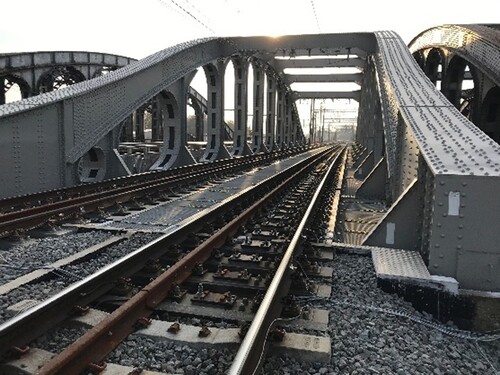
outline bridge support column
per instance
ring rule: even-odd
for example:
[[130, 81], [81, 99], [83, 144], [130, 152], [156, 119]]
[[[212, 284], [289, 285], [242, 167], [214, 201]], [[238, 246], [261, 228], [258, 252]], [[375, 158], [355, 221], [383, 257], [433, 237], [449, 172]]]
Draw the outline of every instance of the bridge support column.
[[186, 146], [187, 136], [187, 94], [191, 80], [194, 78], [195, 72], [193, 72], [177, 81], [168, 88], [168, 93], [164, 96], [158, 95], [159, 102], [161, 110], [160, 112], [162, 121], [163, 135], [163, 144], [160, 152], [160, 156], [150, 169], [153, 170], [164, 170], [175, 167], [197, 163]]
[[218, 61], [215, 66], [213, 63], [208, 64], [203, 67], [206, 75], [208, 91], [207, 94], [207, 110], [208, 114], [207, 135], [207, 146], [200, 161], [210, 161], [231, 157], [224, 144], [225, 127], [224, 120], [224, 83], [225, 63], [222, 61]]
[[291, 145], [291, 138], [292, 116], [292, 99], [290, 93], [286, 93], [285, 97], [284, 110], [285, 117], [284, 126], [284, 131], [283, 144], [282, 148], [285, 149], [290, 147]]
[[248, 110], [248, 62], [242, 58], [238, 57], [233, 59], [234, 70], [235, 74], [234, 114], [234, 122], [233, 145], [232, 155], [237, 156], [250, 155], [251, 151], [246, 140], [247, 138]]
[[268, 74], [267, 79], [267, 105], [266, 128], [266, 140], [265, 144], [266, 148], [270, 151], [276, 149], [275, 139], [276, 117], [276, 85], [277, 83], [275, 78]]
[[265, 71], [257, 63], [252, 63], [254, 79], [253, 85], [254, 105], [253, 111], [252, 138], [252, 153], [267, 152], [267, 148], [264, 144], [263, 137], [263, 112], [264, 108], [263, 104], [264, 88], [264, 79]]
[[203, 141], [204, 135], [204, 114], [202, 108], [197, 108], [199, 109], [195, 109], [195, 140], [198, 141]]
[[145, 109], [146, 108], [142, 107], [138, 109], [137, 109], [135, 113], [135, 141], [143, 141], [145, 140], [144, 127], [144, 113]]
[[296, 143], [297, 139], [298, 124], [297, 126], [298, 121], [298, 116], [296, 112], [295, 108], [293, 104], [293, 99], [290, 106], [291, 107], [290, 118], [290, 136], [289, 147], [294, 147], [298, 145]]
[[123, 142], [132, 142], [133, 140], [133, 114], [129, 116], [123, 121], [121, 128], [120, 141]]
[[158, 141], [163, 139], [163, 131], [162, 127], [163, 125], [162, 120], [162, 116], [161, 99], [158, 95], [152, 99], [152, 107], [151, 140], [154, 141]]
[[285, 97], [286, 93], [284, 89], [280, 87], [277, 93], [277, 107], [276, 130], [276, 145], [277, 149], [282, 149], [284, 144], [284, 131], [285, 109]]

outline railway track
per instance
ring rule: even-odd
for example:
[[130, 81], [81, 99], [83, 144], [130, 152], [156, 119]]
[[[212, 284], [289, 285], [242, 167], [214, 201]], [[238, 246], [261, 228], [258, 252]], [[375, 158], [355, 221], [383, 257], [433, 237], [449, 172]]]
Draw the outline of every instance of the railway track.
[[152, 172], [109, 180], [99, 183], [81, 185], [69, 188], [55, 190], [29, 195], [0, 200], [0, 238], [9, 236], [14, 234], [18, 235], [48, 223], [55, 224], [79, 217], [97, 210], [107, 210], [116, 213], [126, 213], [128, 204], [133, 210], [141, 206], [140, 201], [150, 204], [166, 201], [180, 189], [186, 188], [205, 183], [211, 179], [223, 178], [229, 174], [239, 173], [295, 154], [304, 151], [303, 147], [291, 150], [242, 157], [235, 160], [229, 159], [203, 164], [181, 167], [161, 172]]
[[[231, 319], [231, 310], [246, 314], [246, 321], [258, 321], [265, 316], [258, 329], [250, 324], [240, 351], [251, 351], [252, 358], [261, 353], [271, 322], [281, 314], [281, 299], [287, 292], [290, 282], [290, 266], [293, 259], [301, 253], [300, 238], [313, 217], [326, 182], [338, 177], [339, 165], [345, 162], [345, 152], [338, 147], [333, 150], [329, 149], [318, 150], [294, 165], [212, 207], [209, 215], [199, 215], [181, 223], [175, 232], [162, 236], [83, 279], [71, 284], [60, 292], [0, 325], [0, 347], [5, 358], [12, 354], [19, 355], [28, 350], [28, 344], [78, 311], [83, 314], [94, 302], [106, 306], [110, 313], [94, 327], [39, 370], [38, 374], [77, 374], [89, 369], [96, 371], [103, 366], [102, 362], [117, 345], [140, 326], [149, 326], [151, 314], [157, 315], [159, 306], [164, 313], [170, 306], [186, 304], [186, 310], [210, 311], [218, 308], [227, 313], [228, 321], [236, 322], [237, 318]], [[231, 373], [251, 373], [252, 360]], [[202, 327], [203, 334], [210, 335], [209, 327]], [[116, 297], [117, 290], [128, 297]], [[309, 293], [305, 283], [303, 293]], [[280, 329], [272, 334], [281, 335]], [[135, 289], [138, 293], [128, 296]], [[178, 311], [172, 313], [182, 316]]]
[[[0, 286], [0, 305], [15, 316], [0, 315], [0, 374], [141, 374], [145, 375], [178, 374], [289, 374], [380, 373], [430, 373], [459, 367], [460, 373], [495, 374], [497, 347], [493, 336], [471, 345], [466, 333], [433, 323], [395, 295], [388, 295], [379, 290], [371, 259], [337, 242], [354, 223], [345, 213], [346, 201], [352, 200], [354, 156], [363, 157], [362, 150], [348, 152], [338, 147], [312, 150], [236, 177], [226, 173], [225, 182], [210, 184], [196, 193], [189, 193], [127, 217], [89, 225], [84, 232], [70, 232], [67, 242], [83, 240], [90, 247], [36, 270], [33, 275], [23, 275]], [[437, 353], [433, 361], [425, 360], [428, 350]], [[42, 299], [31, 293], [35, 290], [47, 290]], [[165, 225], [173, 217], [177, 218], [175, 225]], [[396, 320], [410, 316], [410, 323]], [[458, 353], [465, 353], [466, 362]]]

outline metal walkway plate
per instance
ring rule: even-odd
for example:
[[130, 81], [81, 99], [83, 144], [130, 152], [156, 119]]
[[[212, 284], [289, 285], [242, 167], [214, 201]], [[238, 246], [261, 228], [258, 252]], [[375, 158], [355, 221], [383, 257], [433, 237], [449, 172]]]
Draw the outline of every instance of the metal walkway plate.
[[104, 223], [94, 225], [95, 228], [111, 229], [134, 230], [152, 232], [167, 233], [176, 229], [179, 223], [213, 206], [242, 191], [267, 179], [284, 170], [289, 168], [317, 152], [318, 151], [310, 151], [292, 157], [287, 159], [275, 162], [268, 166], [264, 167], [256, 168], [251, 171], [216, 185], [212, 185], [204, 189], [179, 197], [175, 199], [120, 218], [114, 218]]
[[372, 258], [376, 273], [378, 278], [407, 279], [431, 280], [431, 276], [421, 256], [418, 252], [405, 250], [385, 248], [373, 248], [372, 253]]

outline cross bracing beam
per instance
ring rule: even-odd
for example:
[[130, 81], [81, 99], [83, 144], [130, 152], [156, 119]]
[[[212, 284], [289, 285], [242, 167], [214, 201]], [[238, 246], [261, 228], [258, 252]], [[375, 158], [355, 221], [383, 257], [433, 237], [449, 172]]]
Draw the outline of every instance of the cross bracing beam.
[[296, 91], [294, 93], [296, 99], [352, 99], [359, 101], [360, 95], [360, 91]]
[[349, 74], [289, 74], [285, 75], [287, 81], [291, 83], [298, 82], [352, 82], [360, 82], [362, 78], [363, 74], [361, 73], [353, 73]]
[[365, 64], [365, 60], [360, 58], [338, 59], [319, 58], [317, 59], [275, 59], [272, 62], [276, 69], [283, 70], [287, 68], [321, 68], [336, 67], [341, 68], [350, 67], [363, 68]]

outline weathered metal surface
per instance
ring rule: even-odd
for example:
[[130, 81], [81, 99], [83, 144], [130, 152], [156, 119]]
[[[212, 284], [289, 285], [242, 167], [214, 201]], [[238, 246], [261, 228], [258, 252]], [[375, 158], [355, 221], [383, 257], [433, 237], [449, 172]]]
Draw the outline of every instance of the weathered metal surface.
[[[154, 96], [200, 66], [239, 53], [243, 55], [252, 54], [259, 50], [273, 53], [280, 48], [288, 47], [291, 43], [305, 50], [310, 45], [318, 44], [312, 54], [318, 54], [320, 46], [326, 45], [343, 46], [348, 45], [365, 53], [374, 51], [373, 35], [368, 34], [338, 34], [340, 35], [284, 37], [274, 40], [265, 37], [251, 38], [214, 38], [195, 41], [172, 47], [93, 80], [81, 82], [66, 88], [2, 106], [0, 110], [0, 134], [3, 139], [11, 139], [14, 133], [13, 151], [4, 148], [1, 155], [7, 169], [2, 175], [5, 188], [4, 196], [75, 184], [75, 165], [88, 150], [99, 143], [106, 145], [105, 138], [130, 114]], [[38, 144], [38, 157], [33, 159], [25, 148], [27, 144]], [[121, 168], [109, 149], [106, 162], [115, 168]], [[297, 115], [290, 124], [299, 132], [300, 143], [305, 141], [298, 125]], [[294, 144], [296, 135], [292, 133], [285, 142]], [[38, 132], [33, 132], [32, 127], [38, 121]], [[32, 179], [37, 174], [40, 179]]]
[[[168, 245], [174, 243], [187, 235], [207, 221], [208, 216], [212, 217], [226, 210], [233, 205], [237, 204], [239, 200], [249, 198], [252, 194], [252, 189], [249, 188], [234, 195], [178, 223], [176, 227], [154, 241], [130, 253], [124, 257], [105, 267], [88, 277], [70, 286], [60, 293], [44, 301], [33, 308], [0, 325], [0, 348], [6, 350], [12, 346], [22, 346], [29, 342], [54, 324], [64, 319], [75, 305], [84, 305], [110, 290], [113, 286], [113, 281], [138, 271], [146, 264], [149, 259], [155, 259], [164, 254], [168, 249]], [[318, 153], [326, 152], [325, 148], [311, 152], [306, 157], [270, 177], [275, 181], [284, 179], [314, 160]], [[261, 188], [271, 181], [267, 179], [262, 182], [253, 186]]]
[[[229, 236], [233, 235], [245, 222], [299, 175], [308, 170], [318, 155], [296, 164], [296, 168], [287, 169], [290, 173], [281, 175], [277, 180], [280, 184], [247, 208], [208, 239], [194, 249], [115, 311], [49, 362], [39, 371], [39, 375], [43, 375], [63, 373], [78, 373], [85, 369], [90, 363], [98, 363], [104, 358], [128, 335], [134, 331], [137, 321], [142, 318], [149, 316], [157, 305], [168, 296], [170, 289], [179, 284], [189, 277], [197, 264], [201, 264], [211, 256], [213, 250], [222, 246]], [[223, 296], [217, 295], [213, 298], [201, 291], [198, 300], [209, 299], [211, 304], [216, 303], [234, 303], [232, 296]], [[245, 194], [238, 194], [239, 198]]]
[[330, 163], [329, 167], [314, 193], [306, 210], [286, 250], [269, 286], [252, 323], [248, 330], [228, 372], [228, 374], [234, 375], [239, 374], [254, 374], [261, 364], [262, 351], [266, 342], [268, 332], [271, 328], [274, 320], [280, 316], [281, 306], [278, 302], [282, 298], [288, 293], [290, 272], [290, 266], [293, 257], [300, 255], [301, 249], [299, 243], [307, 224], [309, 224], [313, 217], [313, 211], [317, 209], [320, 195], [324, 193], [323, 189], [326, 184], [326, 181], [336, 173], [340, 163], [345, 162], [345, 158], [340, 157], [346, 150], [341, 150]]
[[[383, 31], [374, 33], [331, 34], [288, 36], [277, 38], [256, 37], [212, 38], [185, 43], [159, 52], [107, 75], [60, 90], [0, 107], [0, 138], [13, 140], [5, 147], [0, 149], [0, 157], [5, 168], [0, 177], [4, 195], [63, 186], [74, 182], [75, 166], [91, 147], [101, 147], [110, 165], [108, 134], [117, 131], [118, 124], [140, 105], [177, 82], [198, 67], [211, 65], [223, 68], [229, 57], [253, 58], [266, 65], [282, 68], [291, 65], [274, 58], [279, 55], [293, 60], [301, 56], [347, 55], [346, 64], [359, 66], [363, 60], [365, 72], [360, 93], [352, 92], [351, 96], [359, 96], [360, 109], [358, 138], [372, 155], [371, 166], [375, 165], [382, 156], [386, 157], [389, 188], [386, 193], [391, 202], [395, 202], [415, 178], [419, 182], [418, 197], [423, 203], [418, 222], [418, 246], [427, 261], [443, 255], [443, 262], [455, 263], [461, 254], [449, 252], [445, 254], [437, 250], [443, 235], [448, 239], [458, 236], [456, 227], [449, 225], [445, 231], [434, 228], [441, 208], [438, 187], [442, 183], [454, 188], [447, 193], [464, 194], [459, 185], [498, 187], [500, 174], [500, 146], [465, 118], [427, 78], [401, 39], [393, 32]], [[497, 75], [499, 66], [498, 29], [477, 26], [446, 26], [422, 35], [432, 35], [432, 44], [439, 38], [457, 53], [464, 53], [493, 76]], [[280, 147], [289, 147], [304, 142], [293, 94], [284, 82], [277, 82], [283, 89], [278, 97], [277, 138]], [[471, 226], [487, 217], [490, 222], [500, 222], [500, 210], [490, 210], [480, 187], [466, 192], [468, 198], [487, 210], [463, 210], [463, 226]], [[497, 233], [483, 231], [481, 250], [473, 243], [469, 251], [484, 251], [482, 266], [496, 269], [499, 256]], [[464, 287], [486, 287], [465, 272], [459, 271], [456, 276]], [[220, 104], [224, 93], [220, 83], [215, 81], [214, 101]], [[429, 39], [425, 37], [414, 43], [416, 48], [424, 48]], [[440, 265], [435, 271], [451, 275], [448, 268]], [[222, 105], [215, 105], [216, 116], [221, 117]], [[495, 280], [490, 287], [497, 290], [500, 286]], [[221, 142], [214, 152], [224, 151]], [[217, 129], [215, 141], [223, 134]], [[457, 180], [448, 185], [448, 176]], [[356, 60], [347, 64], [350, 55]], [[330, 94], [313, 93], [318, 97]], [[452, 221], [448, 216], [441, 223]], [[32, 157], [35, 144], [36, 157]], [[342, 66], [342, 61], [333, 65]]]
[[487, 26], [479, 25], [445, 25], [432, 28], [422, 32], [410, 42], [409, 48], [412, 53], [421, 50], [432, 48], [442, 48], [447, 49], [473, 63], [474, 66], [478, 67], [494, 80], [497, 86], [500, 86], [500, 31]]
[[431, 277], [427, 268], [418, 252], [394, 249], [375, 247], [372, 251], [372, 257], [377, 277], [388, 278], [431, 280]]

